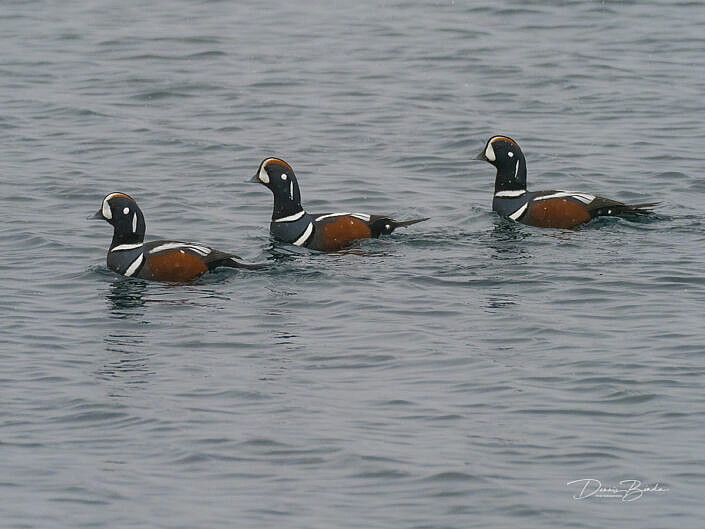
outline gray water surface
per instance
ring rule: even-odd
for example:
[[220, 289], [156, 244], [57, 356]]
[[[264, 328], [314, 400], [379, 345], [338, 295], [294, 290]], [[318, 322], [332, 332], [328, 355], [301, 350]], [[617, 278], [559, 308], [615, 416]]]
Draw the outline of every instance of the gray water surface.
[[[700, 2], [305, 2], [58, 2], [6, 1], [0, 9], [0, 241], [1, 247], [0, 526], [10, 528], [339, 528], [600, 528], [699, 527], [705, 515], [705, 368], [705, 258], [703, 154], [705, 139], [705, 7]], [[148, 238], [192, 240], [273, 265], [267, 272], [221, 270], [185, 286], [148, 283], [116, 276], [104, 266], [111, 227], [85, 220], [113, 190], [134, 195], [146, 215]], [[495, 133], [509, 134], [524, 147], [531, 189], [574, 189], [629, 202], [661, 202], [649, 221], [600, 220], [574, 231], [544, 230], [507, 223], [492, 214], [493, 167], [472, 159]], [[269, 241], [270, 192], [246, 182], [263, 158], [274, 154], [293, 164], [309, 211], [360, 211], [432, 219], [333, 255], [314, 253]], [[576, 501], [581, 487], [567, 482], [590, 478], [612, 487], [629, 478], [665, 488], [632, 501], [591, 497]]]

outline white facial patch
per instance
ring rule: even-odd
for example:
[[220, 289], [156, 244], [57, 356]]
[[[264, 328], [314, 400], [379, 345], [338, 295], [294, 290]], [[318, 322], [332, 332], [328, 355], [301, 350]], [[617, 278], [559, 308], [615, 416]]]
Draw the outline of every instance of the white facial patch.
[[125, 207], [123, 210], [123, 214], [127, 215], [129, 212], [130, 211], [128, 207]]
[[490, 161], [496, 161], [496, 156], [491, 142], [488, 144], [484, 154], [486, 158]]
[[286, 173], [284, 173], [281, 175], [281, 179], [284, 181], [288, 180], [287, 179], [287, 177]]
[[266, 163], [264, 163], [261, 168], [258, 175], [258, 178], [262, 183], [267, 184], [270, 182], [269, 176], [265, 169]]
[[510, 158], [514, 156], [514, 154], [511, 150], [510, 152], [509, 150], [508, 155]]
[[[133, 214], [132, 225], [132, 229], [133, 233], [135, 233], [137, 229], [137, 217], [136, 213]], [[126, 209], [130, 210], [128, 208], [124, 208]]]
[[109, 200], [110, 196], [109, 196], [104, 199], [102, 206], [102, 214], [105, 219], [112, 219], [112, 214], [111, 209], [109, 204]]
[[[290, 182], [290, 187], [289, 192], [290, 198], [293, 202], [294, 199], [293, 194], [293, 181]], [[283, 176], [285, 176], [284, 174]]]

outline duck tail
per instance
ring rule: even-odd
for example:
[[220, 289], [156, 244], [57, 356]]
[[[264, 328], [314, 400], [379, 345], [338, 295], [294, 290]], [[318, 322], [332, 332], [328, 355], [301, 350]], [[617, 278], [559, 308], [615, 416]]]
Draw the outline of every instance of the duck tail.
[[233, 256], [222, 260], [217, 266], [252, 270], [256, 270], [263, 269], [269, 267], [269, 263], [247, 263], [239, 261], [237, 256]]
[[397, 227], [405, 227], [418, 223], [425, 221], [430, 219], [430, 217], [425, 217], [427, 218], [421, 218], [404, 221], [393, 221], [395, 225], [395, 229]]
[[628, 215], [648, 215], [653, 214], [653, 208], [659, 205], [659, 202], [653, 202], [655, 203], [650, 203], [632, 204], [626, 205], [622, 213]]

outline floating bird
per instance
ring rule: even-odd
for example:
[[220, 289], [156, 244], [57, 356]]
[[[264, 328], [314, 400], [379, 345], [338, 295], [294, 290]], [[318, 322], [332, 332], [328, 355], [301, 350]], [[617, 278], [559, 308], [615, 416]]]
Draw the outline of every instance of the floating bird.
[[358, 239], [377, 238], [381, 235], [391, 234], [397, 227], [405, 227], [429, 219], [421, 218], [404, 221], [397, 221], [387, 216], [373, 215], [362, 213], [336, 213], [310, 214], [302, 208], [299, 186], [293, 168], [286, 162], [277, 158], [267, 158], [261, 162], [258, 171], [251, 181], [261, 183], [272, 191], [274, 198], [274, 204], [270, 230], [271, 235], [281, 241], [319, 251], [333, 251], [341, 249]]
[[241, 258], [233, 254], [223, 252], [201, 244], [167, 240], [143, 242], [146, 228], [143, 214], [133, 198], [123, 193], [111, 193], [104, 198], [100, 209], [89, 219], [103, 219], [113, 226], [114, 230], [113, 238], [107, 256], [107, 266], [112, 270], [125, 276], [150, 280], [174, 282], [186, 282], [218, 267], [254, 269], [264, 268], [267, 264], [251, 264], [239, 262]]
[[497, 169], [493, 205], [493, 210], [502, 216], [521, 223], [538, 227], [563, 228], [572, 228], [600, 216], [630, 217], [647, 215], [653, 212], [649, 209], [658, 203], [647, 203], [631, 205], [587, 193], [556, 190], [529, 192], [526, 188], [527, 171], [525, 157], [516, 141], [506, 136], [493, 136], [487, 142], [484, 148], [477, 158], [489, 162]]

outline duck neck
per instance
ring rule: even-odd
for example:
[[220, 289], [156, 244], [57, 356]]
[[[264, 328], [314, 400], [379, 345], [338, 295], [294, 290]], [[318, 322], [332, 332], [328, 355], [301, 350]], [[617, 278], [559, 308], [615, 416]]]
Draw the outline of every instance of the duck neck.
[[274, 194], [274, 201], [272, 221], [296, 215], [304, 211], [301, 205], [300, 193], [298, 183], [293, 178], [287, 187]]
[[113, 248], [120, 245], [125, 244], [141, 244], [144, 240], [144, 233], [141, 234], [137, 233], [123, 233], [115, 229], [113, 237], [110, 248]]
[[510, 159], [507, 163], [497, 167], [497, 171], [495, 183], [495, 193], [506, 191], [513, 192], [526, 191], [527, 172], [525, 158], [521, 154], [514, 159]]

